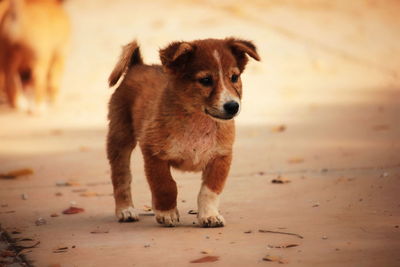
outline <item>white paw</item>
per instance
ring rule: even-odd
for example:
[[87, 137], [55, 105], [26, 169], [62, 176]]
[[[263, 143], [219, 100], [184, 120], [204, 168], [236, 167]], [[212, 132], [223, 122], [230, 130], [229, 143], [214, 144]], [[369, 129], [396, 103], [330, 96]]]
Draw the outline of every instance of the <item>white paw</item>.
[[174, 227], [179, 221], [179, 213], [176, 207], [173, 209], [165, 211], [154, 210], [156, 218], [156, 220], [158, 223], [163, 225], [167, 227]]
[[218, 214], [219, 215], [214, 215], [210, 216], [204, 215], [203, 216], [199, 214], [198, 219], [199, 225], [203, 227], [222, 227], [225, 225], [225, 221], [222, 215]]
[[206, 185], [202, 185], [198, 198], [198, 221], [200, 226], [205, 227], [223, 227], [225, 224], [225, 220], [220, 214], [218, 210], [219, 202], [219, 195], [209, 189]]
[[16, 106], [17, 110], [24, 112], [28, 112], [30, 108], [30, 104], [26, 96], [22, 94], [18, 94], [17, 97], [16, 102]]
[[116, 215], [119, 220], [119, 222], [131, 222], [138, 221], [139, 219], [139, 213], [135, 208], [131, 207], [126, 207], [128, 208], [117, 208], [116, 211]]

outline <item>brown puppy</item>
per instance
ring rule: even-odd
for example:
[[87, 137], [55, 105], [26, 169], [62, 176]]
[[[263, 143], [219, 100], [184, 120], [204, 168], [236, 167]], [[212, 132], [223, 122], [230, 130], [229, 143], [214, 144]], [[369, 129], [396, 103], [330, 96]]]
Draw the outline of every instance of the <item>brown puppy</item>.
[[0, 80], [3, 79], [3, 83], [0, 89], [5, 90], [8, 102], [11, 107], [24, 110], [39, 111], [45, 108], [45, 100], [54, 101], [57, 94], [64, 63], [64, 56], [69, 35], [70, 27], [68, 17], [61, 4], [62, 0], [3, 0], [1, 7], [4, 13], [0, 19]]
[[137, 43], [133, 42], [125, 46], [120, 59], [109, 78], [109, 85], [113, 87], [124, 73], [124, 78], [112, 96], [109, 105], [109, 129], [107, 141], [108, 157], [111, 167], [116, 205], [116, 214], [120, 221], [138, 221], [138, 214], [133, 207], [130, 186], [131, 182], [130, 163], [130, 156], [138, 141], [144, 158], [146, 175], [152, 194], [152, 203], [157, 222], [166, 226], [173, 226], [180, 220], [177, 208], [177, 186], [170, 172], [170, 167], [185, 171], [202, 171], [203, 182], [198, 197], [198, 218], [200, 226], [209, 227], [219, 227], [225, 224], [224, 219], [218, 211], [219, 195], [222, 191], [230, 168], [235, 131], [233, 118], [239, 113], [242, 93], [242, 85], [240, 77], [248, 60], [247, 55], [257, 60], [260, 59], [255, 46], [248, 41], [230, 38], [225, 40], [210, 39], [187, 42], [175, 42], [160, 51], [162, 66], [156, 65], [149, 66], [143, 63]]

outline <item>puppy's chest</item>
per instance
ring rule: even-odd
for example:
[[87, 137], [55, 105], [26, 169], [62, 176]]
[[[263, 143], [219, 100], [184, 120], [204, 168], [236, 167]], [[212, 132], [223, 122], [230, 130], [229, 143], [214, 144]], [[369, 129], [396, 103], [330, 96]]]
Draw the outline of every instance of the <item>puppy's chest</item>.
[[170, 134], [166, 141], [163, 153], [166, 159], [170, 161], [172, 166], [179, 169], [187, 171], [198, 171], [204, 168], [208, 162], [220, 149], [217, 140], [217, 131], [214, 125], [204, 125], [189, 127], [186, 127], [181, 131]]

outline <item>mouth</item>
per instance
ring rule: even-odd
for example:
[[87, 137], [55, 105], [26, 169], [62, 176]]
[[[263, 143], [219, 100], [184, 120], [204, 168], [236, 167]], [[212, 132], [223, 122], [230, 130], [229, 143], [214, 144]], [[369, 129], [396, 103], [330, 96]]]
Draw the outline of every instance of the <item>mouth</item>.
[[215, 112], [215, 113], [210, 111], [207, 109], [205, 109], [205, 113], [211, 117], [219, 120], [223, 120], [225, 121], [233, 119], [236, 116], [234, 115], [222, 114]]

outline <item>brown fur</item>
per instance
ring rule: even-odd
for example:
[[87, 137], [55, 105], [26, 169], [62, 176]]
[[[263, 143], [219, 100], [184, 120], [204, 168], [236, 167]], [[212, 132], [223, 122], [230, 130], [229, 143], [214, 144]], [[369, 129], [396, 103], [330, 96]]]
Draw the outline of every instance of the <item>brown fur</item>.
[[[0, 23], [0, 76], [3, 76], [4, 81], [2, 86], [6, 93], [8, 103], [11, 107], [21, 109], [27, 108], [34, 110], [43, 106], [46, 100], [53, 102], [57, 95], [64, 63], [65, 52], [70, 30], [69, 20], [59, 0], [3, 0], [1, 8], [3, 12]], [[32, 96], [35, 107], [23, 107], [20, 101], [24, 97]]]
[[[130, 156], [138, 141], [144, 157], [146, 175], [152, 192], [153, 209], [161, 214], [176, 208], [177, 186], [170, 173], [170, 167], [186, 171], [203, 171], [203, 184], [217, 195], [221, 193], [228, 174], [232, 157], [232, 147], [234, 140], [234, 125], [233, 116], [228, 116], [221, 106], [226, 96], [240, 100], [242, 92], [242, 85], [240, 79], [232, 83], [232, 76], [241, 74], [247, 62], [247, 55], [259, 60], [255, 46], [249, 41], [231, 38], [222, 40], [211, 39], [188, 42], [175, 42], [160, 51], [161, 65], [144, 65], [136, 41], [124, 47], [122, 54], [109, 79], [110, 86], [116, 84], [121, 76], [126, 75], [112, 96], [109, 105], [109, 129], [107, 141], [108, 158], [111, 166], [117, 217], [122, 221], [137, 220], [137, 216], [126, 212], [133, 207], [130, 188], [131, 179], [130, 166]], [[213, 80], [213, 85], [205, 85], [199, 81], [206, 76]], [[167, 222], [167, 218], [161, 218], [156, 214], [158, 222], [168, 225], [174, 225]]]

